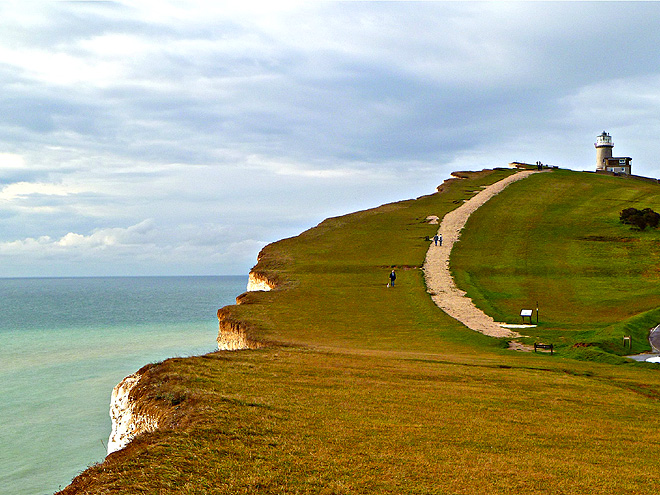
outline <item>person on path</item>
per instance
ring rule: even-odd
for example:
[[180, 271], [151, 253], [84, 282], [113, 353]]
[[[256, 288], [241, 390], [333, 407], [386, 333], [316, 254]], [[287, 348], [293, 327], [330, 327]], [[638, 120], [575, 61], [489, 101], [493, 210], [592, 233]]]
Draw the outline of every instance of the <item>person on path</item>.
[[396, 274], [394, 268], [389, 275], [391, 283], [389, 284], [392, 286], [394, 286], [396, 278]]
[[438, 239], [440, 247], [441, 245], [442, 247], [442, 234], [439, 234]]
[[435, 246], [439, 245], [438, 244], [439, 237], [438, 234], [436, 234], [433, 239], [434, 239]]

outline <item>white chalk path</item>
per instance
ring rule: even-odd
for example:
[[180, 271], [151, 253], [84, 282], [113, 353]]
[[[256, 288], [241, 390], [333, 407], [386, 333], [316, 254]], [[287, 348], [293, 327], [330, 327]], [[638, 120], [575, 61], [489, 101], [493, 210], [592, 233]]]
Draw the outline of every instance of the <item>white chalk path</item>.
[[523, 179], [539, 171], [523, 171], [512, 175], [485, 188], [458, 208], [446, 214], [442, 220], [438, 232], [443, 238], [442, 246], [436, 246], [432, 242], [425, 259], [424, 268], [427, 289], [436, 305], [450, 316], [459, 321], [471, 329], [492, 337], [517, 337], [521, 335], [503, 327], [492, 318], [476, 307], [464, 291], [457, 288], [450, 272], [449, 265], [450, 254], [454, 243], [458, 241], [461, 231], [470, 215], [486, 202], [513, 182]]

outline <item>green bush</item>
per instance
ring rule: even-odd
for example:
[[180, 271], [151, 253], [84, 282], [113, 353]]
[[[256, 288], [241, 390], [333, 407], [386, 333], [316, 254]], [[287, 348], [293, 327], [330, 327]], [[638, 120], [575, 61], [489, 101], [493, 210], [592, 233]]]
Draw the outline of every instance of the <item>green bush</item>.
[[660, 221], [660, 215], [648, 207], [642, 210], [631, 207], [625, 209], [620, 212], [620, 220], [622, 223], [631, 225], [639, 230], [643, 230], [648, 226], [656, 229]]

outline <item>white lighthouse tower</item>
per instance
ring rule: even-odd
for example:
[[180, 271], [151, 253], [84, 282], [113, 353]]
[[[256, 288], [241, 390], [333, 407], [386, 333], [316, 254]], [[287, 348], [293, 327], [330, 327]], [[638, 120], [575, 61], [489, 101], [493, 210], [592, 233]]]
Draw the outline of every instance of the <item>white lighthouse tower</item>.
[[604, 131], [599, 136], [598, 134], [595, 146], [597, 154], [596, 163], [596, 171], [602, 171], [606, 170], [607, 159], [612, 157], [612, 150], [614, 146], [610, 135]]

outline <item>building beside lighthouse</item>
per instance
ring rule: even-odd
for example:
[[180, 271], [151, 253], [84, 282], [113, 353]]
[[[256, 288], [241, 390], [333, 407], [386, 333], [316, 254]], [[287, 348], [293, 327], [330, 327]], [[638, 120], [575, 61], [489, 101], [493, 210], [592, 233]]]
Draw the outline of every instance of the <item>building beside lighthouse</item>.
[[596, 172], [609, 172], [617, 174], [631, 175], [632, 157], [612, 157], [612, 150], [614, 146], [611, 135], [604, 131], [598, 136], [597, 136], [595, 145], [597, 157], [596, 158]]

